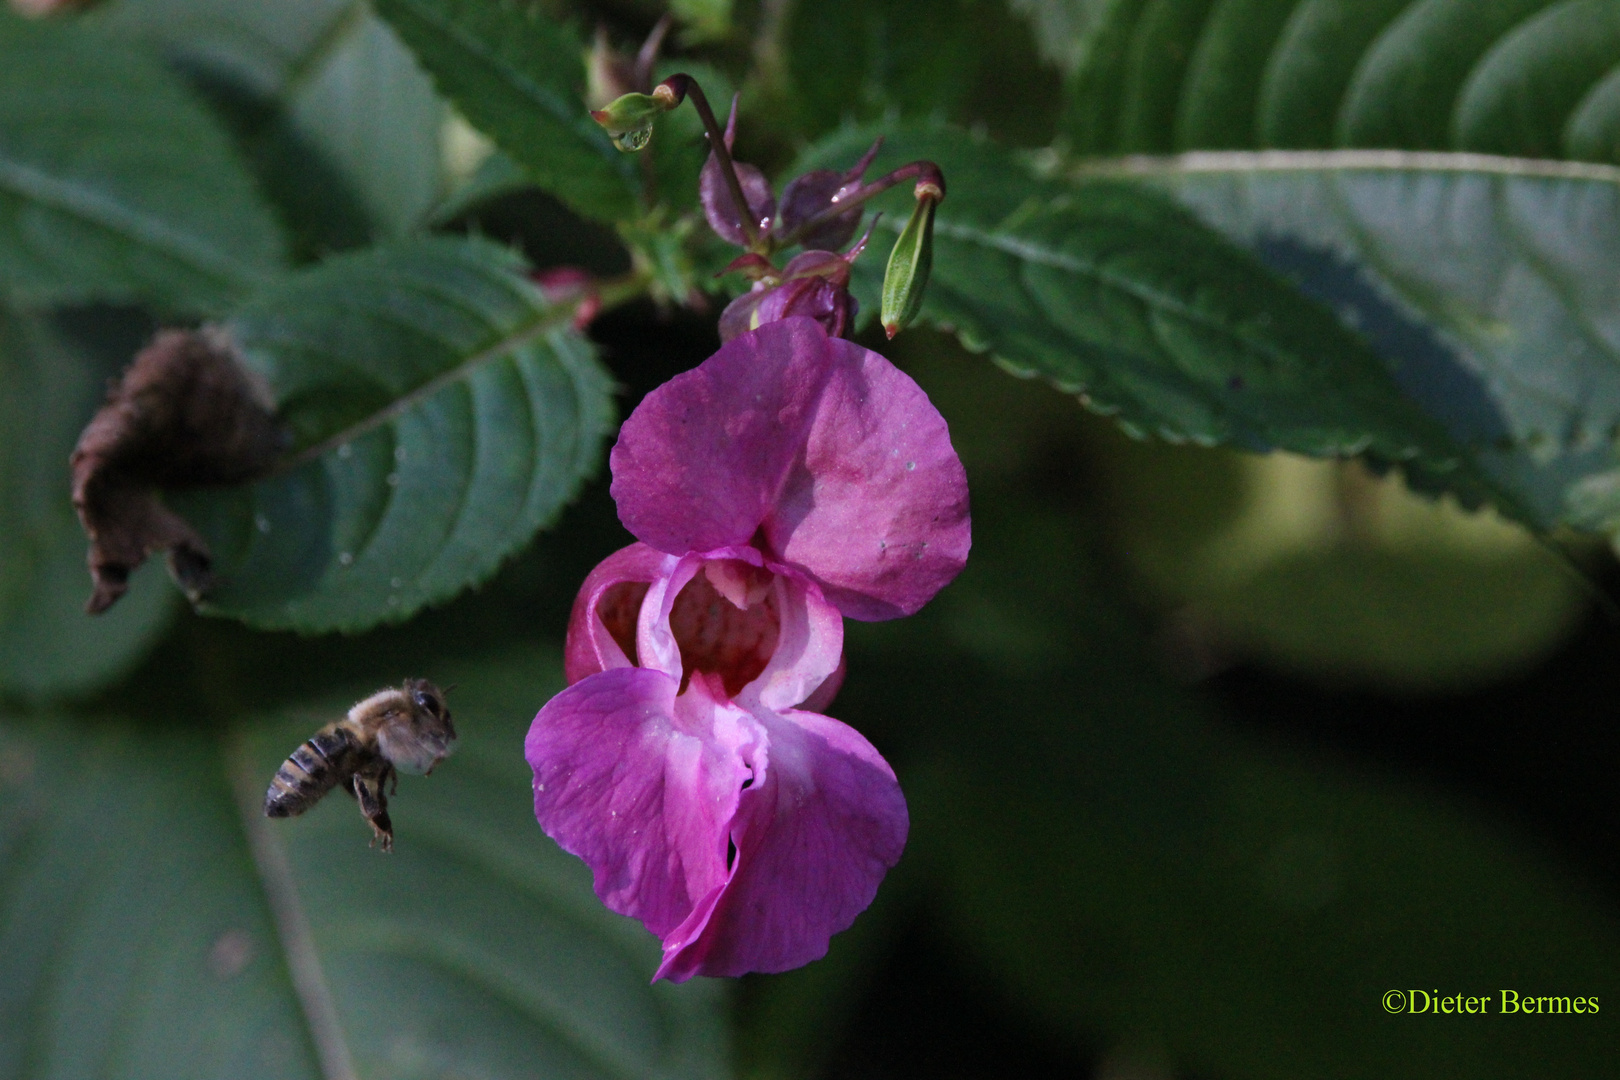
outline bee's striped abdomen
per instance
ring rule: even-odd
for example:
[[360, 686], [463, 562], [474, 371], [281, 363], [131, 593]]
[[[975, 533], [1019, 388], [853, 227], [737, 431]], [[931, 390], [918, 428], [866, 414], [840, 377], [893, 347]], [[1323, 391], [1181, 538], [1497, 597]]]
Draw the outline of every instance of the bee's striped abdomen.
[[310, 808], [338, 783], [346, 781], [354, 769], [354, 758], [360, 748], [353, 735], [343, 726], [331, 725], [318, 732], [295, 750], [279, 768], [266, 794], [265, 813], [271, 817], [295, 816]]

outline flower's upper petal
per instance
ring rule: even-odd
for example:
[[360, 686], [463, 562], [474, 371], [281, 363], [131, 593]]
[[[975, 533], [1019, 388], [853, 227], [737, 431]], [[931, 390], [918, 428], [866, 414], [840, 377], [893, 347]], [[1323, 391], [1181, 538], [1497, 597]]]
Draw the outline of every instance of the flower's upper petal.
[[848, 616], [869, 621], [915, 612], [962, 570], [971, 543], [966, 473], [950, 442], [946, 422], [916, 383], [878, 354], [846, 340], [828, 339], [833, 376], [824, 382], [806, 443], [762, 528], [770, 547], [782, 560], [803, 567], [820, 582], [825, 597]]
[[748, 544], [771, 509], [790, 469], [802, 454], [829, 371], [825, 331], [808, 318], [777, 321], [736, 337], [696, 369], [680, 374], [646, 396], [624, 424], [610, 456], [613, 495], [621, 520], [636, 537], [658, 550], [678, 555]]
[[636, 645], [637, 621], [642, 601], [652, 583], [668, 576], [677, 560], [644, 544], [634, 543], [611, 555], [590, 572], [577, 595], [570, 618], [565, 648], [565, 674], [569, 685], [609, 668], [637, 665]]
[[723, 884], [727, 876], [728, 840], [743, 783], [752, 777], [751, 755], [764, 739], [762, 728], [740, 709], [716, 707], [712, 695], [687, 693], [676, 699], [677, 682], [662, 672], [623, 666], [590, 676], [558, 694], [539, 711], [526, 738], [525, 754], [534, 771], [535, 815], [547, 835], [592, 868], [596, 893], [609, 909], [639, 919], [661, 938], [688, 919], [695, 903]]
[[651, 547], [676, 555], [748, 544], [762, 527], [771, 553], [807, 572], [842, 614], [861, 619], [883, 619], [914, 612], [961, 570], [971, 543], [966, 474], [952, 447], [945, 422], [915, 382], [876, 353], [828, 335], [811, 319], [796, 317], [766, 324], [727, 343], [709, 360], [651, 392], [625, 423], [611, 456], [613, 495], [626, 528]]
[[801, 966], [825, 955], [831, 935], [847, 928], [870, 903], [882, 879], [902, 854], [909, 823], [904, 799], [889, 765], [861, 735], [839, 721], [813, 713], [793, 711], [780, 715], [755, 713], [769, 737], [768, 763], [756, 751], [754, 772], [765, 776], [742, 793], [732, 837], [737, 855], [727, 880], [699, 900], [686, 920], [664, 937], [664, 959], [656, 976], [682, 982], [694, 975], [733, 976], [755, 971], [778, 972]]

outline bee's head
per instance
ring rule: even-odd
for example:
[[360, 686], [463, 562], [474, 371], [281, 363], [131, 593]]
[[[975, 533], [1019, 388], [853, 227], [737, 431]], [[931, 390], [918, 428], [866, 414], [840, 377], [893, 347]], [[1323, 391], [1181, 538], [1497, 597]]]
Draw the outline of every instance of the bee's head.
[[426, 679], [412, 679], [406, 681], [404, 689], [414, 709], [419, 715], [419, 722], [433, 721], [451, 731], [451, 736], [454, 737], [450, 714], [445, 701], [445, 692]]
[[408, 723], [385, 726], [379, 733], [383, 754], [397, 767], [405, 771], [427, 773], [450, 752], [457, 737], [445, 698], [445, 692], [427, 679], [410, 679], [405, 682], [403, 692], [410, 705]]

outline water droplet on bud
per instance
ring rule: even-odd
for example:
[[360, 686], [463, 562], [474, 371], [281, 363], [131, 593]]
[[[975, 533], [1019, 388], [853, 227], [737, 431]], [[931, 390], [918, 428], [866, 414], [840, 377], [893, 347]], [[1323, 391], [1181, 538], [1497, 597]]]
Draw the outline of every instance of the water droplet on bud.
[[652, 136], [652, 126], [644, 128], [628, 131], [610, 136], [612, 141], [619, 150], [626, 152], [638, 152], [647, 146]]

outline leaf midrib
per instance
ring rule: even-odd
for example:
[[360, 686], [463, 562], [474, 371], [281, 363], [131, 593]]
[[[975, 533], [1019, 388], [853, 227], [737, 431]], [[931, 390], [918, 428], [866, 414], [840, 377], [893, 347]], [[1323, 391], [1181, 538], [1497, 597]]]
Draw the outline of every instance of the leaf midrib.
[[[1378, 150], [1339, 151], [1249, 151], [1195, 152], [1168, 157], [1134, 156], [1080, 163], [1069, 172], [1076, 178], [1146, 178], [1173, 181], [1175, 177], [1212, 176], [1244, 177], [1306, 173], [1327, 174], [1323, 179], [1352, 173], [1418, 176], [1442, 174], [1451, 177], [1476, 177], [1486, 180], [1538, 180], [1620, 186], [1620, 167], [1596, 163], [1510, 157], [1472, 153]], [[1601, 334], [1593, 327], [1583, 305], [1570, 296], [1566, 281], [1523, 237], [1522, 227], [1502, 207], [1499, 189], [1493, 195], [1492, 215], [1514, 254], [1548, 289], [1556, 294], [1596, 356], [1609, 352]], [[1368, 235], [1361, 225], [1361, 215], [1336, 200], [1339, 224], [1355, 238], [1359, 259], [1412, 296], [1422, 297], [1431, 309], [1441, 306], [1430, 285], [1412, 280], [1382, 256], [1383, 243]], [[1497, 364], [1480, 365], [1479, 374], [1497, 384], [1512, 387], [1515, 395], [1532, 395], [1552, 409], [1570, 414], [1572, 423], [1586, 413], [1578, 399], [1555, 397], [1524, 381], [1524, 377]], [[1565, 433], [1546, 432], [1563, 443]], [[1455, 326], [1450, 331], [1466, 336]]]
[[0, 154], [0, 190], [32, 203], [63, 212], [150, 250], [154, 249], [225, 286], [228, 291], [244, 291], [266, 279], [216, 247], [170, 227], [167, 223], [84, 185], [49, 175], [25, 162]]
[[392, 421], [454, 383], [470, 378], [480, 367], [505, 357], [527, 344], [548, 334], [570, 320], [573, 314], [565, 307], [554, 307], [540, 311], [532, 322], [527, 322], [462, 361], [391, 402], [386, 406], [322, 440], [284, 458], [274, 469], [272, 475], [295, 470]]
[[1217, 173], [1330, 172], [1444, 173], [1600, 182], [1620, 185], [1620, 166], [1596, 163], [1510, 157], [1476, 153], [1388, 150], [1340, 150], [1306, 151], [1267, 150], [1263, 151], [1197, 151], [1174, 155], [1129, 155], [1078, 161], [1064, 168], [1065, 175], [1073, 179], [1186, 175]]
[[1092, 262], [1021, 236], [955, 221], [938, 219], [935, 225], [936, 234], [1006, 254], [1030, 264], [1064, 271], [1094, 280], [1107, 288], [1131, 297], [1157, 310], [1172, 313], [1190, 322], [1216, 331], [1276, 361], [1289, 362], [1297, 359], [1297, 354], [1266, 341], [1245, 336], [1230, 323], [1186, 303], [1179, 298], [1109, 271]]

